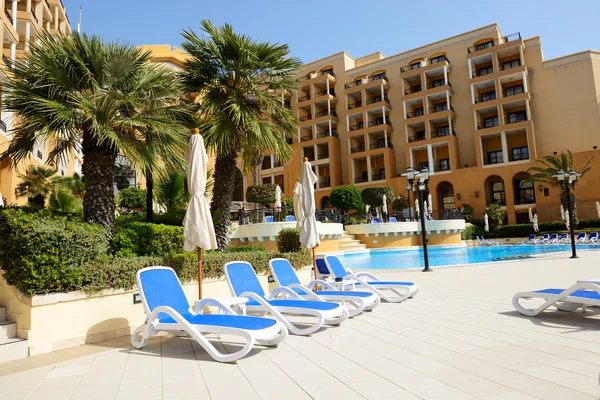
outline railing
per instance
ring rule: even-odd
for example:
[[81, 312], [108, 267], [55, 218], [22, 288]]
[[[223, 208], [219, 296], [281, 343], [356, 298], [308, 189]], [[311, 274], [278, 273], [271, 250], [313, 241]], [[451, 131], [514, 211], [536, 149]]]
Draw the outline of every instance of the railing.
[[509, 124], [527, 121], [528, 119], [526, 115], [515, 115], [517, 116], [511, 117], [509, 116], [507, 119]]
[[305, 116], [299, 117], [299, 121], [306, 121], [312, 119], [312, 118], [311, 114], [309, 114]]
[[[285, 222], [286, 216], [294, 216], [294, 211], [293, 207], [287, 207], [283, 204], [280, 209], [276, 209], [269, 207], [254, 208], [241, 210], [232, 213], [232, 219], [241, 225], [259, 223], [265, 223], [265, 216], [273, 216], [275, 222]], [[342, 216], [338, 210], [330, 209], [328, 210], [316, 210], [315, 215], [316, 219], [321, 222], [328, 221], [335, 223], [342, 223]]]
[[424, 114], [423, 110], [421, 108], [421, 111], [417, 111], [409, 112], [406, 113], [406, 119], [418, 117], [423, 116]]
[[435, 57], [429, 60], [429, 65], [434, 65], [432, 64], [440, 63], [446, 61], [449, 63], [450, 62], [448, 58], [444, 55], [436, 57]]
[[480, 77], [481, 76], [485, 76], [493, 73], [493, 66], [489, 66], [487, 67], [483, 67], [477, 70], [472, 74], [472, 78]]
[[366, 102], [367, 105], [384, 101], [385, 102], [389, 104], [390, 103], [388, 98], [389, 97], [385, 96], [382, 98], [381, 96], [377, 96], [370, 99], [367, 99]]
[[388, 148], [393, 149], [393, 147], [392, 143], [388, 140], [387, 145], [386, 147], [385, 143], [378, 142], [374, 142], [369, 144], [369, 150], [379, 149], [382, 148]]
[[310, 94], [307, 94], [307, 95], [299, 97], [298, 100], [298, 102], [301, 102], [309, 100], [311, 98]]
[[26, 42], [21, 42], [21, 41], [16, 44], [16, 49], [19, 50], [25, 50], [26, 46]]
[[427, 138], [425, 133], [422, 134], [409, 136], [408, 139], [409, 143], [426, 140]]
[[313, 137], [312, 132], [307, 136], [301, 136], [300, 138], [300, 142], [303, 142], [313, 140]]
[[519, 32], [518, 32], [496, 39], [493, 40], [491, 46], [484, 47], [480, 47], [480, 45], [471, 46], [467, 48], [468, 54], [483, 50], [487, 48], [497, 46], [495, 45], [500, 45], [513, 41], [520, 40], [521, 36]]
[[509, 162], [516, 161], [522, 161], [529, 160], [530, 158], [528, 154], [526, 155], [523, 154], [519, 155], [516, 156], [510, 153], [509, 152], [508, 159], [509, 157]]
[[7, 131], [7, 126], [5, 122], [1, 120], [0, 121], [0, 130], [1, 130], [6, 133]]
[[357, 147], [351, 147], [350, 149], [351, 153], [357, 153], [366, 151], [365, 147], [364, 146], [361, 146]]
[[30, 11], [33, 17], [37, 24], [38, 23], [39, 25], [39, 21], [37, 17], [33, 8], [31, 8]]
[[351, 83], [346, 83], [344, 87], [346, 89], [362, 85], [362, 80], [356, 80], [358, 81], [349, 82]]
[[339, 137], [336, 129], [332, 129], [331, 132], [329, 129], [325, 130], [325, 131], [317, 133], [317, 138], [332, 137]]
[[453, 107], [451, 106], [448, 107], [447, 104], [445, 108], [439, 108], [433, 107], [429, 108], [429, 114], [433, 114], [434, 113], [446, 111], [449, 109], [452, 111], [454, 111]]
[[371, 178], [372, 181], [384, 180], [386, 179], [385, 174], [375, 174], [377, 175], [372, 175]]
[[492, 124], [486, 123], [481, 123], [483, 124], [478, 123], [477, 125], [477, 129], [479, 130], [481, 129], [485, 129], [499, 126], [499, 120], [495, 120]]
[[382, 80], [386, 82], [388, 82], [388, 79], [386, 75], [384, 74], [377, 74], [377, 75], [369, 77], [368, 81], [370, 82], [378, 80]]
[[325, 178], [319, 178], [319, 187], [322, 188], [331, 187], [331, 178], [329, 177]]
[[325, 116], [332, 116], [337, 117], [337, 114], [335, 110], [326, 110], [319, 112], [315, 113], [314, 118], [317, 118]]
[[434, 170], [434, 172], [438, 172], [449, 171], [451, 170], [449, 162], [448, 164], [441, 164], [435, 165], [433, 166]]
[[427, 86], [428, 89], [436, 88], [446, 86], [452, 87], [451, 83], [449, 81], [447, 82], [442, 82], [441, 84], [437, 83], [431, 82]]
[[360, 123], [358, 124], [350, 125], [349, 127], [349, 131], [352, 131], [362, 129], [364, 128], [364, 123]]
[[407, 65], [400, 68], [401, 73], [402, 73], [418, 69], [423, 67], [426, 65], [424, 61], [420, 61], [422, 62], [419, 62]]
[[404, 91], [405, 95], [408, 95], [413, 93], [417, 93], [422, 91], [422, 89], [421, 85], [411, 88], [409, 88]]
[[7, 9], [4, 9], [5, 16], [7, 17], [11, 24], [11, 25], [15, 23], [14, 22], [13, 18], [10, 14]]
[[481, 103], [489, 101], [496, 100], [497, 99], [496, 94], [494, 91], [492, 96], [492, 94], [488, 94], [480, 95], [475, 97], [475, 103]]
[[437, 131], [437, 130], [431, 133], [431, 137], [434, 138], [448, 136], [456, 136], [455, 131], [450, 132], [448, 131]]
[[385, 124], [391, 126], [391, 123], [387, 117], [385, 121], [385, 122], [382, 120], [369, 121], [368, 123], [368, 127], [371, 127]]
[[329, 92], [328, 90], [320, 91], [315, 93], [315, 97], [323, 96], [328, 94], [335, 97], [335, 93], [334, 90], [330, 89], [329, 88]]
[[335, 77], [335, 73], [333, 71], [329, 70], [325, 71], [323, 71], [322, 70], [321, 75], [329, 75], [333, 77]]
[[362, 101], [357, 101], [353, 104], [348, 104], [348, 110], [356, 108], [362, 107]]

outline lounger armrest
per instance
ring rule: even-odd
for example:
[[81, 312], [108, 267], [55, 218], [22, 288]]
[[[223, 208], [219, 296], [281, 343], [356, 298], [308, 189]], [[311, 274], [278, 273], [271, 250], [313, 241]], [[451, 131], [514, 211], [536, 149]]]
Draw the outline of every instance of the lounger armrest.
[[202, 309], [206, 306], [211, 306], [216, 307], [223, 311], [225, 314], [232, 315], [237, 315], [231, 308], [225, 305], [217, 299], [213, 298], [204, 298], [197, 303], [194, 312], [197, 315], [202, 313]]
[[292, 299], [299, 300], [303, 300], [303, 298], [291, 289], [288, 287], [286, 287], [281, 286], [276, 288], [269, 294], [267, 298], [271, 300], [275, 299], [276, 295], [280, 293], [282, 293], [286, 294]]
[[311, 289], [314, 287], [318, 285], [330, 290], [338, 290], [339, 288], [334, 287], [331, 283], [323, 280], [313, 280], [306, 286]]
[[158, 320], [158, 315], [162, 313], [166, 314], [170, 317], [177, 322], [186, 325], [190, 324], [185, 320], [181, 314], [171, 307], [167, 306], [159, 306], [154, 308], [147, 320], [147, 324], [151, 324]]
[[365, 272], [360, 272], [355, 274], [353, 273], [352, 275], [357, 278], [368, 278], [374, 281], [380, 281], [380, 279], [373, 275], [369, 273]]
[[[291, 284], [287, 286], [287, 287], [291, 289], [297, 289], [306, 293], [307, 297], [314, 300], [321, 301], [322, 299], [314, 293], [307, 287], [304, 286], [300, 284]], [[294, 293], [298, 294], [298, 293], [294, 291]]]

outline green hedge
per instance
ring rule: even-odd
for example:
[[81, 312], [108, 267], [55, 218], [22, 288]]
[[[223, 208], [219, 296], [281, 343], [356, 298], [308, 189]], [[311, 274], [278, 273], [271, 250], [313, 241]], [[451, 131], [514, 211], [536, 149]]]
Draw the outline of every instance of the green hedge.
[[[511, 225], [505, 225], [497, 228], [490, 232], [490, 237], [495, 238], [527, 237], [531, 234], [535, 233], [532, 224], [515, 224]], [[566, 232], [567, 229], [564, 221], [553, 221], [551, 222], [544, 222], [539, 224], [539, 230], [538, 234], [560, 232]], [[583, 229], [596, 229], [600, 230], [600, 219], [583, 219], [585, 220], [580, 220], [576, 230]]]
[[300, 250], [301, 246], [299, 238], [300, 234], [299, 229], [293, 228], [288, 228], [286, 229], [282, 229], [278, 234], [277, 239], [277, 247], [279, 252], [297, 252]]
[[140, 221], [134, 218], [125, 218], [117, 220], [114, 233], [110, 246], [111, 253], [116, 256], [130, 257], [137, 256], [162, 256], [174, 253], [179, 253], [183, 251], [183, 227], [149, 223]]
[[476, 239], [476, 236], [484, 236], [485, 232], [484, 229], [478, 226], [472, 225], [467, 225], [461, 234], [461, 239], [464, 240], [472, 240]]
[[585, 219], [579, 220], [578, 229], [596, 228], [600, 228], [600, 218], [593, 218], [591, 219]]

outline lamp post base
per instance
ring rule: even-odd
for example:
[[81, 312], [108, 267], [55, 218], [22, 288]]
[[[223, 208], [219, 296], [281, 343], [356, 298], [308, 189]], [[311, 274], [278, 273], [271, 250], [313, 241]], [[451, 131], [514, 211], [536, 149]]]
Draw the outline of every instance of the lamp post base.
[[427, 267], [426, 267], [421, 271], [424, 272], [433, 272], [433, 270], [431, 268]]
[[577, 259], [580, 257], [576, 255], [573, 255], [569, 258], [572, 259]]

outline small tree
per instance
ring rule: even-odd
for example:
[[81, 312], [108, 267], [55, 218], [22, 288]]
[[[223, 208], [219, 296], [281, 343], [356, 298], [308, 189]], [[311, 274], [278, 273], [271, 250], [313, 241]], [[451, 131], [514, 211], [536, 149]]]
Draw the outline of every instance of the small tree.
[[138, 209], [145, 210], [146, 204], [146, 191], [142, 189], [134, 187], [130, 187], [124, 189], [119, 192], [118, 198], [118, 202], [120, 207], [133, 210]]
[[373, 208], [378, 207], [383, 205], [383, 195], [385, 194], [387, 197], [387, 202], [388, 204], [392, 202], [394, 198], [394, 193], [392, 188], [387, 186], [383, 186], [379, 187], [367, 188], [361, 191], [361, 196], [362, 202], [369, 205]]
[[408, 208], [408, 199], [402, 196], [397, 196], [397, 197], [393, 199], [392, 204], [393, 209], [397, 211], [401, 211], [407, 208]]
[[277, 247], [279, 252], [284, 253], [296, 252], [300, 251], [301, 247], [299, 236], [299, 229], [287, 228], [280, 231], [277, 237]]
[[19, 175], [21, 181], [15, 190], [17, 197], [27, 197], [30, 205], [37, 208], [44, 208], [46, 197], [51, 193], [55, 185], [61, 181], [61, 177], [56, 175], [56, 170], [42, 166], [36, 166], [30, 165], [25, 175]]
[[261, 185], [252, 185], [247, 188], [246, 193], [246, 201], [250, 203], [268, 204], [275, 202], [276, 184], [263, 184]]
[[472, 219], [474, 212], [474, 210], [472, 206], [468, 204], [462, 204], [463, 213], [463, 217], [466, 221], [470, 221]]
[[490, 231], [494, 229], [497, 226], [502, 226], [502, 222], [504, 219], [506, 214], [502, 209], [501, 205], [497, 203], [490, 203], [486, 208], [486, 213], [490, 221]]
[[330, 202], [332, 206], [339, 209], [343, 211], [343, 212], [351, 210], [358, 210], [363, 209], [364, 205], [361, 199], [361, 190], [354, 186], [350, 186], [346, 185], [337, 187], [331, 191], [330, 198]]

